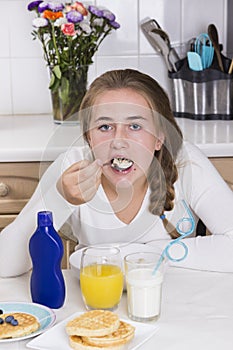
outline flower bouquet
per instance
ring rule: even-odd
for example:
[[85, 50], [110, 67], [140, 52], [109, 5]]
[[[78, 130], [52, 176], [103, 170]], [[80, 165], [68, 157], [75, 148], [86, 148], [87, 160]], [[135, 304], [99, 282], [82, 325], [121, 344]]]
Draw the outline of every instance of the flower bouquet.
[[36, 28], [32, 31], [33, 39], [39, 39], [42, 45], [44, 53], [44, 57], [50, 72], [51, 79], [49, 87], [51, 91], [53, 107], [54, 122], [61, 123], [65, 121], [73, 122], [78, 120], [77, 116], [80, 104], [87, 88], [87, 75], [89, 66], [93, 63], [93, 57], [103, 40], [107, 36], [114, 30], [118, 29], [120, 26], [115, 20], [115, 15], [110, 11], [106, 9], [102, 9], [92, 5], [86, 7], [83, 3], [75, 1], [71, 1], [63, 3], [59, 1], [33, 1], [28, 4], [28, 11], [35, 11], [36, 16], [33, 20], [33, 27]]

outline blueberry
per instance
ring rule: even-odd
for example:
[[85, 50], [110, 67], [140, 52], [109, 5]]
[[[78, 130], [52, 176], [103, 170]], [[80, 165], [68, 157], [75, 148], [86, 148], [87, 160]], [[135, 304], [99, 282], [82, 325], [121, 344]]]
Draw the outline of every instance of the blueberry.
[[11, 323], [11, 322], [14, 318], [14, 316], [10, 315], [6, 317], [5, 320], [6, 323]]
[[0, 324], [3, 324], [4, 322], [3, 318], [0, 318]]
[[0, 310], [0, 314], [3, 314], [3, 310], [1, 308]]
[[17, 326], [18, 324], [18, 323], [17, 319], [12, 319], [11, 324], [13, 326]]

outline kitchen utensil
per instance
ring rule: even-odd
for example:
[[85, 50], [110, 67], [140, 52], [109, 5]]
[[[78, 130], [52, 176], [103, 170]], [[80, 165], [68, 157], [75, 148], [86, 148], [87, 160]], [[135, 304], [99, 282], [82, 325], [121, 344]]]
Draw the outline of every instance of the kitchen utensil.
[[190, 69], [195, 71], [199, 71], [203, 70], [202, 60], [201, 59], [200, 55], [196, 52], [189, 51], [187, 54], [188, 64]]
[[167, 44], [158, 33], [157, 35], [153, 30], [148, 33], [148, 34], [154, 42], [154, 47], [156, 47], [160, 49], [156, 51], [159, 51], [163, 57], [164, 57], [165, 61], [168, 71], [173, 71], [173, 67], [169, 60], [169, 48]]
[[213, 60], [214, 54], [214, 49], [212, 45], [212, 43], [208, 34], [206, 33], [202, 33], [196, 38], [194, 46], [194, 50], [200, 55], [202, 63], [203, 69], [209, 68], [211, 65]]
[[232, 59], [228, 72], [228, 74], [231, 74], [233, 70], [233, 59]]
[[176, 62], [180, 60], [180, 58], [178, 54], [175, 49], [171, 47], [171, 44], [170, 39], [168, 35], [165, 31], [160, 28], [154, 28], [153, 31], [154, 33], [159, 34], [166, 43], [169, 48], [169, 53], [168, 58], [172, 66], [174, 71], [177, 71], [176, 64]]
[[219, 45], [218, 32], [216, 26], [214, 24], [210, 24], [208, 27], [208, 34], [211, 40], [214, 47], [215, 52], [217, 57], [218, 64], [221, 71], [224, 72], [224, 69], [221, 55]]
[[[168, 71], [176, 71], [176, 67], [175, 64], [171, 63], [169, 58], [171, 49], [170, 45], [168, 43], [167, 38], [165, 41], [164, 36], [168, 37], [164, 31], [158, 33], [156, 32], [158, 29], [162, 30], [160, 26], [156, 20], [152, 19], [147, 19], [142, 22], [141, 23], [141, 28], [145, 36], [151, 45], [155, 50], [155, 51], [160, 53], [164, 58], [167, 66]], [[174, 54], [172, 51], [171, 56], [172, 58]], [[162, 38], [161, 34], [162, 32], [163, 36]], [[174, 60], [173, 58], [171, 59]]]
[[156, 46], [154, 41], [149, 34], [153, 29], [157, 29], [161, 27], [160, 26], [156, 20], [152, 19], [151, 19], [147, 17], [141, 22], [141, 26], [140, 24], [143, 33], [151, 45], [156, 51], [160, 52], [160, 48]]

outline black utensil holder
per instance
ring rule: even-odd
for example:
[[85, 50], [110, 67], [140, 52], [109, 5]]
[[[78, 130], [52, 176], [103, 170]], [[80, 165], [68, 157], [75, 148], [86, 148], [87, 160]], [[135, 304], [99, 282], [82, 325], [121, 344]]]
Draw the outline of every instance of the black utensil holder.
[[224, 72], [220, 71], [217, 61], [215, 56], [211, 67], [201, 71], [193, 71], [188, 66], [187, 58], [182, 59], [176, 63], [177, 72], [169, 72], [168, 75], [170, 79], [172, 87], [171, 91], [172, 91], [171, 101], [172, 107], [175, 117], [179, 117], [200, 120], [233, 120], [233, 74], [224, 73], [229, 71], [229, 68], [232, 60], [222, 55], [221, 54], [224, 68]]

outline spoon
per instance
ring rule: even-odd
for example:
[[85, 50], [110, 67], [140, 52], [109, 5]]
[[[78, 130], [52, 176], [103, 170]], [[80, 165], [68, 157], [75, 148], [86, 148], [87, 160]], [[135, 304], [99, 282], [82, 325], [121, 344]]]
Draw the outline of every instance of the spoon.
[[215, 52], [217, 57], [218, 64], [221, 71], [224, 72], [224, 69], [221, 55], [220, 51], [219, 46], [218, 32], [216, 26], [214, 24], [210, 24], [208, 27], [208, 34], [211, 40], [214, 47]]
[[103, 166], [109, 165], [113, 168], [119, 171], [121, 171], [125, 170], [129, 168], [133, 165], [134, 162], [133, 161], [126, 158], [113, 158], [112, 160], [104, 163]]

